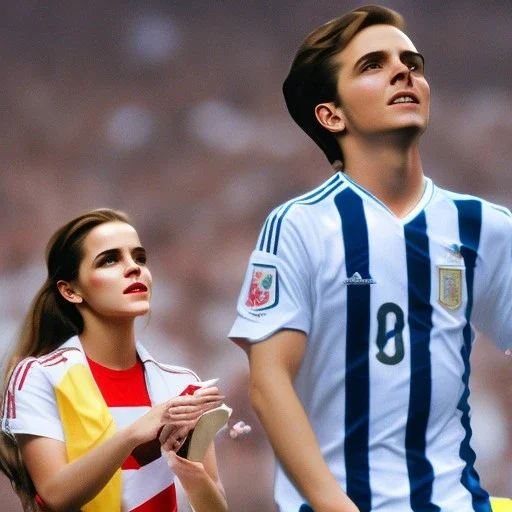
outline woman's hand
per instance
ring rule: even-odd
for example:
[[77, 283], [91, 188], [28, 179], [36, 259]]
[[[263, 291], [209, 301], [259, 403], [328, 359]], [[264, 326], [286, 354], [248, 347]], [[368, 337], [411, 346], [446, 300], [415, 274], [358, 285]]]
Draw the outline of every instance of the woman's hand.
[[125, 429], [126, 437], [127, 440], [131, 440], [134, 448], [142, 444], [156, 439], [163, 426], [167, 424], [168, 420], [168, 401], [161, 404], [153, 406], [148, 412], [135, 421]]
[[166, 402], [167, 408], [165, 424], [160, 432], [159, 439], [163, 449], [167, 451], [178, 451], [182, 445], [188, 434], [195, 426], [202, 414], [221, 405], [225, 397], [219, 394], [218, 386], [210, 385], [197, 389], [194, 394], [180, 395]]
[[181, 483], [188, 500], [194, 511], [199, 512], [227, 512], [228, 509], [224, 490], [219, 478], [215, 455], [215, 450], [212, 442], [202, 462], [193, 462], [178, 456], [172, 450], [168, 454], [168, 464]]
[[177, 455], [173, 450], [168, 453], [168, 464], [175, 475], [179, 478], [181, 482], [188, 480], [196, 480], [204, 477], [205, 471], [203, 464], [199, 462], [190, 461]]

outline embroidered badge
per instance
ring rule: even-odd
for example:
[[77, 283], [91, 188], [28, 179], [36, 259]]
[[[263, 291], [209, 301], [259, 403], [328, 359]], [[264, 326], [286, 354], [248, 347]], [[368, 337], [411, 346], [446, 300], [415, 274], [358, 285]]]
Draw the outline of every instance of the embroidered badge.
[[446, 266], [439, 266], [439, 295], [438, 302], [445, 308], [452, 310], [459, 308], [462, 302], [462, 270], [461, 268]]
[[349, 285], [361, 285], [376, 284], [376, 282], [370, 275], [369, 278], [362, 278], [362, 277], [359, 272], [355, 272], [351, 277], [344, 280], [344, 284]]
[[276, 267], [268, 265], [254, 265], [252, 276], [247, 299], [245, 305], [254, 310], [260, 310], [272, 308], [278, 304], [278, 276]]

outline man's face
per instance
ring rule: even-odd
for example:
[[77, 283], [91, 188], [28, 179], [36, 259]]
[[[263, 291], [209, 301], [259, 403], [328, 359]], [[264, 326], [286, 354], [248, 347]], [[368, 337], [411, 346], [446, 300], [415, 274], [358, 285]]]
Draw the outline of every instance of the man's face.
[[337, 89], [346, 133], [355, 135], [360, 134], [375, 135], [409, 129], [421, 134], [426, 128], [429, 117], [430, 90], [424, 75], [423, 60], [408, 37], [397, 28], [382, 24], [368, 27], [359, 32], [336, 58], [339, 65]]

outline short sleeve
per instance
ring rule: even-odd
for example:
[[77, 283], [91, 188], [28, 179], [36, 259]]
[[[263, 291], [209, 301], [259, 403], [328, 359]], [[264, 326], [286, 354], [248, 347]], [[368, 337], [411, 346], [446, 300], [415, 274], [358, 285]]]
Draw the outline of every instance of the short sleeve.
[[475, 270], [475, 302], [473, 306], [472, 322], [474, 326], [492, 339], [502, 351], [512, 349], [512, 216], [507, 209], [486, 204], [483, 209], [482, 228], [479, 251], [479, 256]]
[[5, 397], [2, 420], [2, 430], [9, 435], [26, 434], [51, 438], [64, 442], [64, 434], [56, 402], [54, 388], [37, 359], [30, 358], [20, 362], [13, 371]]
[[[237, 305], [237, 317], [229, 334], [230, 339], [241, 338], [251, 342], [262, 341], [282, 329], [293, 329], [302, 331], [308, 334], [311, 322], [309, 260], [308, 255], [305, 250], [300, 231], [294, 228], [293, 221], [288, 220], [280, 226], [279, 243], [268, 244], [269, 250], [266, 250], [266, 244], [259, 243], [257, 248], [251, 255]], [[260, 241], [264, 238], [261, 234]]]

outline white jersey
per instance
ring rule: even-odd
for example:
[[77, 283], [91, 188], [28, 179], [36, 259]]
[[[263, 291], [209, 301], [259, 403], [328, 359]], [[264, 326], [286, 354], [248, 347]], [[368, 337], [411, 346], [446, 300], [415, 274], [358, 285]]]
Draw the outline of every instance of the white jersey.
[[[512, 346], [512, 217], [508, 210], [474, 197], [447, 192], [426, 179], [424, 195], [418, 205], [404, 218], [398, 219], [385, 205], [340, 172], [318, 188], [275, 209], [267, 219], [250, 262], [238, 304], [238, 315], [229, 336], [258, 342], [285, 328], [301, 330], [307, 334], [306, 353], [294, 385], [311, 423], [325, 459], [338, 482], [362, 512], [470, 512], [490, 512], [489, 496], [481, 487], [474, 466], [475, 454], [470, 445], [469, 360], [474, 335], [471, 325], [489, 335], [503, 351]], [[278, 464], [275, 483], [275, 498], [281, 512], [311, 510]]]

